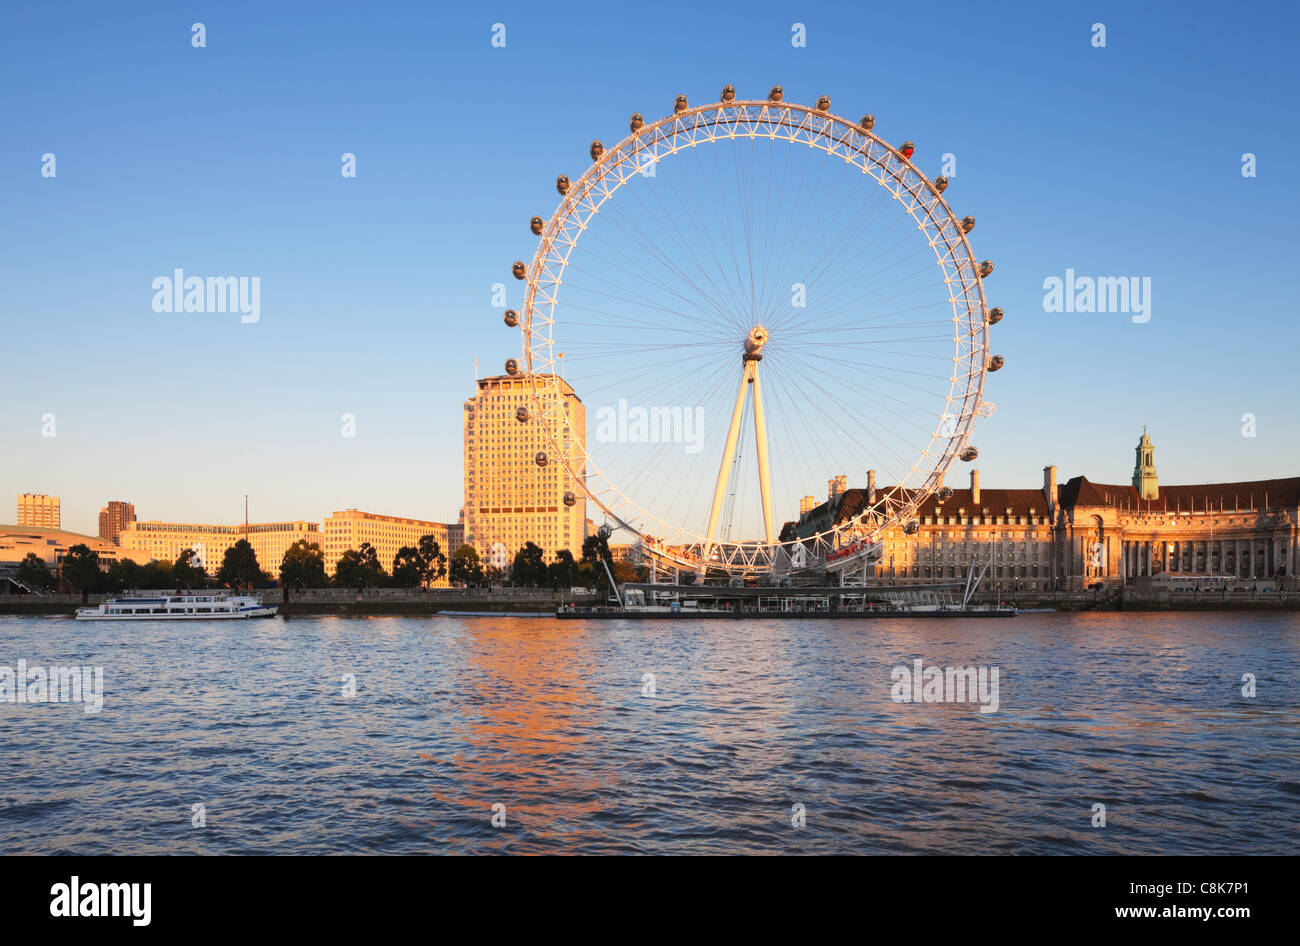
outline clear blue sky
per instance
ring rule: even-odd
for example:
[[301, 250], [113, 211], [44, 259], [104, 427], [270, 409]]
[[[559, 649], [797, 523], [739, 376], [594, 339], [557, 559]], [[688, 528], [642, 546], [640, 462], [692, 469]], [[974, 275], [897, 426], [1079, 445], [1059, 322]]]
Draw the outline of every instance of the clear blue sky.
[[[708, 102], [726, 82], [755, 98], [779, 82], [794, 102], [830, 94], [837, 114], [875, 113], [884, 138], [917, 141], [921, 167], [952, 151], [959, 169], [947, 196], [957, 211], [977, 215], [976, 252], [997, 262], [989, 300], [1007, 310], [993, 346], [1008, 359], [986, 392], [999, 409], [976, 436], [985, 485], [1037, 485], [1045, 463], [1101, 481], [1127, 482], [1143, 422], [1149, 423], [1162, 480], [1188, 483], [1300, 473], [1294, 242], [1300, 179], [1294, 172], [1297, 10], [1292, 5], [1145, 3], [708, 4], [258, 4], [8, 4], [0, 20], [0, 338], [1, 522], [19, 490], [61, 494], [65, 527], [94, 533], [97, 508], [110, 498], [134, 500], [140, 518], [233, 521], [249, 492], [253, 519], [312, 519], [349, 507], [452, 521], [462, 501], [460, 404], [473, 390], [475, 356], [494, 373], [519, 344], [489, 303], [495, 281], [520, 298], [508, 264], [533, 253], [526, 218], [554, 209], [556, 173], [581, 174], [590, 139], [619, 140], [631, 111], [667, 115], [678, 92]], [[232, 315], [154, 313], [150, 282], [180, 266], [192, 275], [260, 275], [262, 321], [248, 326]], [[1043, 312], [1043, 280], [1070, 268], [1080, 274], [1151, 276], [1153, 317]], [[1257, 154], [1258, 178], [1241, 177], [1242, 153]], [[357, 155], [357, 179], [339, 175], [343, 152]], [[342, 413], [356, 414], [357, 437], [339, 436]], [[193, 22], [206, 24], [207, 48], [190, 46]], [[1107, 26], [1106, 49], [1089, 44], [1094, 21]], [[506, 24], [507, 47], [490, 46], [492, 23]], [[57, 178], [40, 176], [43, 153], [56, 154]], [[793, 23], [806, 24], [807, 48], [790, 45]], [[1240, 436], [1244, 412], [1257, 416], [1258, 436]], [[57, 437], [41, 437], [44, 413], [55, 414]]]

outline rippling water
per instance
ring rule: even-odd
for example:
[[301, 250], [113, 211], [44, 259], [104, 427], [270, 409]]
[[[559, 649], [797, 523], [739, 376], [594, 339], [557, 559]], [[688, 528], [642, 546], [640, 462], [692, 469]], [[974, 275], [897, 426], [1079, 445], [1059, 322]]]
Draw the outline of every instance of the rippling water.
[[[207, 623], [80, 623], [62, 619], [0, 617], [0, 664], [103, 666], [104, 708], [94, 716], [71, 704], [0, 704], [0, 851], [48, 853], [640, 852], [891, 853], [1292, 853], [1300, 813], [1300, 615], [1204, 614], [1026, 614], [1011, 620], [916, 621], [582, 622], [503, 618], [303, 618]], [[929, 665], [995, 665], [1001, 670], [1000, 711], [983, 715], [971, 704], [901, 704], [890, 700], [891, 669], [917, 658]], [[1090, 827], [1094, 803], [1107, 805], [1105, 828]], [[1242, 696], [1242, 673], [1256, 675], [1258, 696]], [[205, 805], [206, 827], [190, 825], [195, 804]], [[796, 803], [807, 810], [804, 827], [791, 826]], [[345, 674], [355, 674], [356, 696], [343, 696]], [[497, 803], [505, 806], [505, 826], [490, 823]], [[642, 695], [646, 673], [654, 674], [655, 697]]]

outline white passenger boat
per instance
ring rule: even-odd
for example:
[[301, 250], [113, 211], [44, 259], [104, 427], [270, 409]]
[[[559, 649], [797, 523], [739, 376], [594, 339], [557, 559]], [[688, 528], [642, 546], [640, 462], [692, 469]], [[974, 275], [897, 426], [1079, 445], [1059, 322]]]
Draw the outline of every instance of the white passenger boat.
[[77, 608], [75, 620], [193, 620], [242, 619], [274, 616], [277, 610], [276, 606], [265, 606], [255, 597], [223, 592], [195, 592], [179, 594], [141, 594], [105, 599], [99, 606]]

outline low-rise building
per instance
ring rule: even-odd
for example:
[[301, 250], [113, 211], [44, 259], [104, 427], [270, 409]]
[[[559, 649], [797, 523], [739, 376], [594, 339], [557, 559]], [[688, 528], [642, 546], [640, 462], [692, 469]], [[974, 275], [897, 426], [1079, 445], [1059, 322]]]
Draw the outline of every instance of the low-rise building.
[[100, 538], [57, 529], [40, 529], [17, 525], [0, 525], [0, 576], [12, 577], [17, 567], [30, 552], [36, 554], [52, 572], [57, 574], [68, 551], [72, 546], [83, 544], [98, 555], [101, 567], [105, 569], [115, 561], [130, 560], [143, 564], [149, 561], [149, 556], [122, 549]]
[[228, 525], [145, 521], [127, 522], [119, 535], [119, 542], [122, 549], [145, 556], [144, 561], [151, 559], [173, 561], [188, 548], [195, 551], [194, 565], [204, 568], [209, 575], [215, 576], [221, 567], [226, 550], [242, 539], [247, 539], [255, 552], [259, 566], [278, 580], [280, 565], [288, 548], [300, 540], [321, 544], [324, 537], [317, 522], [298, 521]]
[[[334, 512], [323, 523], [324, 542], [323, 547], [326, 571], [332, 575], [341, 556], [348, 550], [358, 550], [363, 543], [368, 543], [375, 548], [378, 560], [385, 570], [391, 573], [395, 555], [404, 546], [416, 547], [423, 536], [431, 534], [448, 560], [455, 548], [464, 543], [464, 525], [460, 523], [444, 523], [384, 515], [352, 509]], [[445, 575], [432, 586], [447, 587], [449, 581]]]

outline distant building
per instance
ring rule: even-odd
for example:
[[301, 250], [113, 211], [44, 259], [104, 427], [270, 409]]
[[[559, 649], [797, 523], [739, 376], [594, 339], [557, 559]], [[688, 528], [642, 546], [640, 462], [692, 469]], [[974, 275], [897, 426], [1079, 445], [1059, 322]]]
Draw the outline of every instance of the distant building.
[[[378, 560], [385, 570], [391, 573], [395, 556], [402, 546], [416, 547], [423, 536], [432, 535], [445, 556], [450, 560], [451, 554], [464, 540], [464, 527], [458, 523], [445, 523], [389, 516], [352, 509], [335, 512], [323, 522], [325, 567], [328, 574], [334, 574], [339, 558], [349, 549], [358, 550], [363, 543], [368, 543], [375, 548]], [[449, 584], [445, 574], [434, 586], [443, 588]]]
[[[1082, 475], [1058, 485], [1056, 466], [1044, 467], [1042, 488], [982, 489], [978, 470], [971, 470], [969, 487], [929, 495], [916, 512], [917, 533], [908, 535], [901, 526], [886, 531], [880, 537], [884, 547], [882, 561], [865, 567], [867, 578], [889, 583], [912, 584], [963, 581], [971, 568], [988, 565], [984, 587], [1004, 592], [1070, 590], [1144, 583], [1160, 575], [1197, 580], [1229, 576], [1250, 581], [1269, 580], [1297, 588], [1296, 563], [1300, 550], [1300, 477], [1243, 482], [1174, 486], [1159, 485], [1152, 442], [1144, 432], [1138, 446], [1136, 468], [1130, 485], [1099, 484]], [[847, 489], [832, 480], [827, 501], [802, 512], [798, 521], [786, 524], [782, 537], [811, 534], [866, 512], [871, 487]]]
[[126, 524], [136, 521], [136, 516], [133, 504], [122, 501], [109, 501], [107, 505], [100, 510], [98, 531], [100, 538], [115, 544], [119, 544], [119, 536]]
[[43, 494], [21, 493], [17, 495], [17, 525], [33, 528], [57, 530], [61, 529], [60, 497]]
[[[585, 492], [551, 455], [555, 450], [535, 411], [529, 382], [522, 377], [505, 375], [479, 379], [477, 394], [464, 403], [465, 542], [475, 547], [485, 563], [508, 564], [525, 542], [532, 541], [543, 548], [549, 562], [558, 549], [567, 549], [579, 558], [586, 533]], [[567, 424], [553, 420], [565, 450], [585, 451], [585, 406], [567, 382], [559, 382]], [[544, 467], [536, 462], [538, 454], [545, 454], [548, 462]], [[583, 439], [574, 441], [571, 430]], [[565, 505], [566, 493], [573, 504]]]
[[161, 522], [155, 521], [134, 521], [125, 524], [119, 535], [119, 544], [124, 550], [145, 555], [145, 561], [152, 559], [174, 561], [186, 548], [196, 551], [195, 564], [215, 576], [222, 564], [226, 550], [246, 537], [255, 552], [260, 567], [277, 579], [285, 551], [299, 539], [322, 544], [323, 536], [318, 523], [300, 521], [227, 525]]

